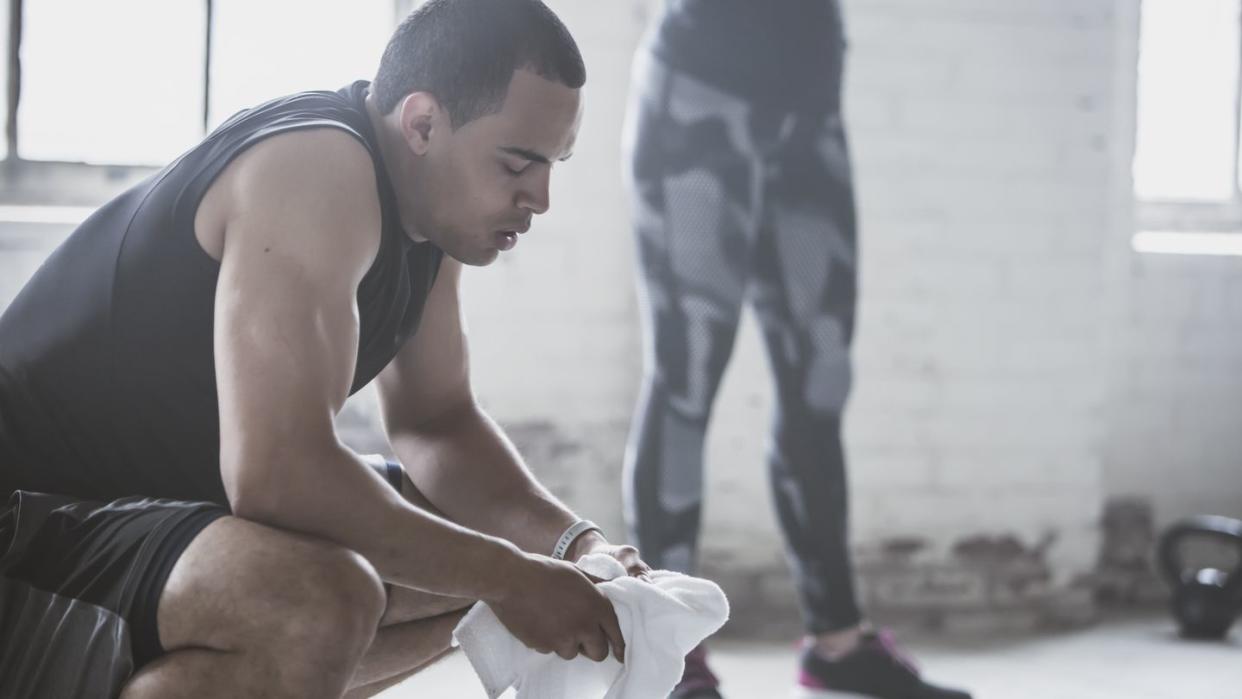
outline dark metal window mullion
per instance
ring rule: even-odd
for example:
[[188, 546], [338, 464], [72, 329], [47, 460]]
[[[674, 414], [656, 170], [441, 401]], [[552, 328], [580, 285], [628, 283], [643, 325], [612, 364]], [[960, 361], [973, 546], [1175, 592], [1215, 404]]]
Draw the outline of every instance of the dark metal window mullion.
[[203, 102], [202, 125], [204, 135], [208, 132], [210, 123], [211, 75], [213, 28], [213, 16], [214, 4], [213, 0], [205, 0], [205, 41], [203, 87]]
[[22, 32], [23, 0], [9, 0], [9, 37], [7, 57], [7, 102], [5, 132], [7, 147], [6, 161], [18, 161], [18, 131], [17, 118], [21, 87], [21, 71], [20, 56]]

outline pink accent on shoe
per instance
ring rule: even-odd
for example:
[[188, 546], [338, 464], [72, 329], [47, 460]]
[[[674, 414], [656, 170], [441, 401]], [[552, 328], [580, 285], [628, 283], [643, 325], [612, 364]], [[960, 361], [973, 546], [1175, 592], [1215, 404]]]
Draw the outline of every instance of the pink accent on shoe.
[[804, 669], [800, 671], [798, 682], [801, 687], [818, 690], [827, 690], [829, 687], [816, 677]]
[[875, 638], [888, 655], [911, 671], [917, 677], [920, 673], [919, 668], [912, 658], [897, 645], [895, 637], [890, 629], [881, 629], [876, 632]]

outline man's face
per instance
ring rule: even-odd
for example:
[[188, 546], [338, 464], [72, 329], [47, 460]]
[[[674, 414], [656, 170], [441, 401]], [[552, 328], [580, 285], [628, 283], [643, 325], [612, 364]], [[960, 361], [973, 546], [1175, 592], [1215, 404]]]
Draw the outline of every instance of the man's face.
[[514, 72], [502, 109], [430, 139], [425, 159], [423, 234], [452, 258], [471, 265], [487, 265], [518, 243], [518, 236], [529, 228], [533, 216], [549, 209], [549, 181], [552, 165], [570, 156], [577, 133], [581, 105], [579, 91], [546, 79], [527, 69]]

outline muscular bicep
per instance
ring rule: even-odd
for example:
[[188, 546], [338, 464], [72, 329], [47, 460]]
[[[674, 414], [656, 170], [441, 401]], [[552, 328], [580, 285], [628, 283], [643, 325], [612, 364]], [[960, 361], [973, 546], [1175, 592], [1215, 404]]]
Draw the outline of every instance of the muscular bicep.
[[415, 429], [439, 416], [470, 405], [473, 400], [469, 378], [468, 349], [460, 302], [461, 263], [446, 257], [427, 300], [417, 333], [407, 341], [398, 354], [379, 376], [381, 403], [385, 424], [390, 434], [407, 429]]
[[346, 288], [330, 279], [317, 279], [295, 260], [282, 258], [275, 250], [243, 248], [225, 253], [216, 297], [215, 344], [217, 383], [220, 401], [222, 447], [250, 449], [264, 442], [311, 438], [330, 429], [332, 417], [348, 390], [356, 349], [357, 319]]
[[[231, 500], [246, 476], [259, 481], [268, 480], [278, 464], [315, 448], [335, 444], [333, 417], [346, 398], [352, 380], [358, 341], [356, 286], [378, 247], [379, 214], [367, 155], [345, 134], [310, 134], [281, 143], [261, 144], [250, 162], [239, 162], [239, 169], [218, 185], [233, 188], [216, 295], [214, 344], [219, 402], [222, 476]], [[305, 162], [307, 149], [339, 150], [331, 168]]]

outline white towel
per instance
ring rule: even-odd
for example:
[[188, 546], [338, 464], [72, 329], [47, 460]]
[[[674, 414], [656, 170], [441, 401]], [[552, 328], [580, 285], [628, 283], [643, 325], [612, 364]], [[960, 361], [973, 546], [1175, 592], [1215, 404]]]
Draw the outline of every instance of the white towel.
[[598, 587], [613, 603], [626, 645], [626, 661], [624, 666], [611, 656], [599, 663], [583, 656], [567, 661], [554, 654], [540, 654], [528, 648], [511, 635], [485, 603], [476, 603], [453, 632], [491, 699], [496, 699], [511, 686], [517, 689], [517, 699], [649, 699], [666, 696], [681, 677], [685, 654], [721, 627], [729, 616], [728, 601], [718, 586], [710, 581], [666, 571], [654, 571], [649, 582], [626, 576], [625, 568], [611, 556], [595, 553], [580, 560], [578, 566], [587, 573], [608, 581]]

